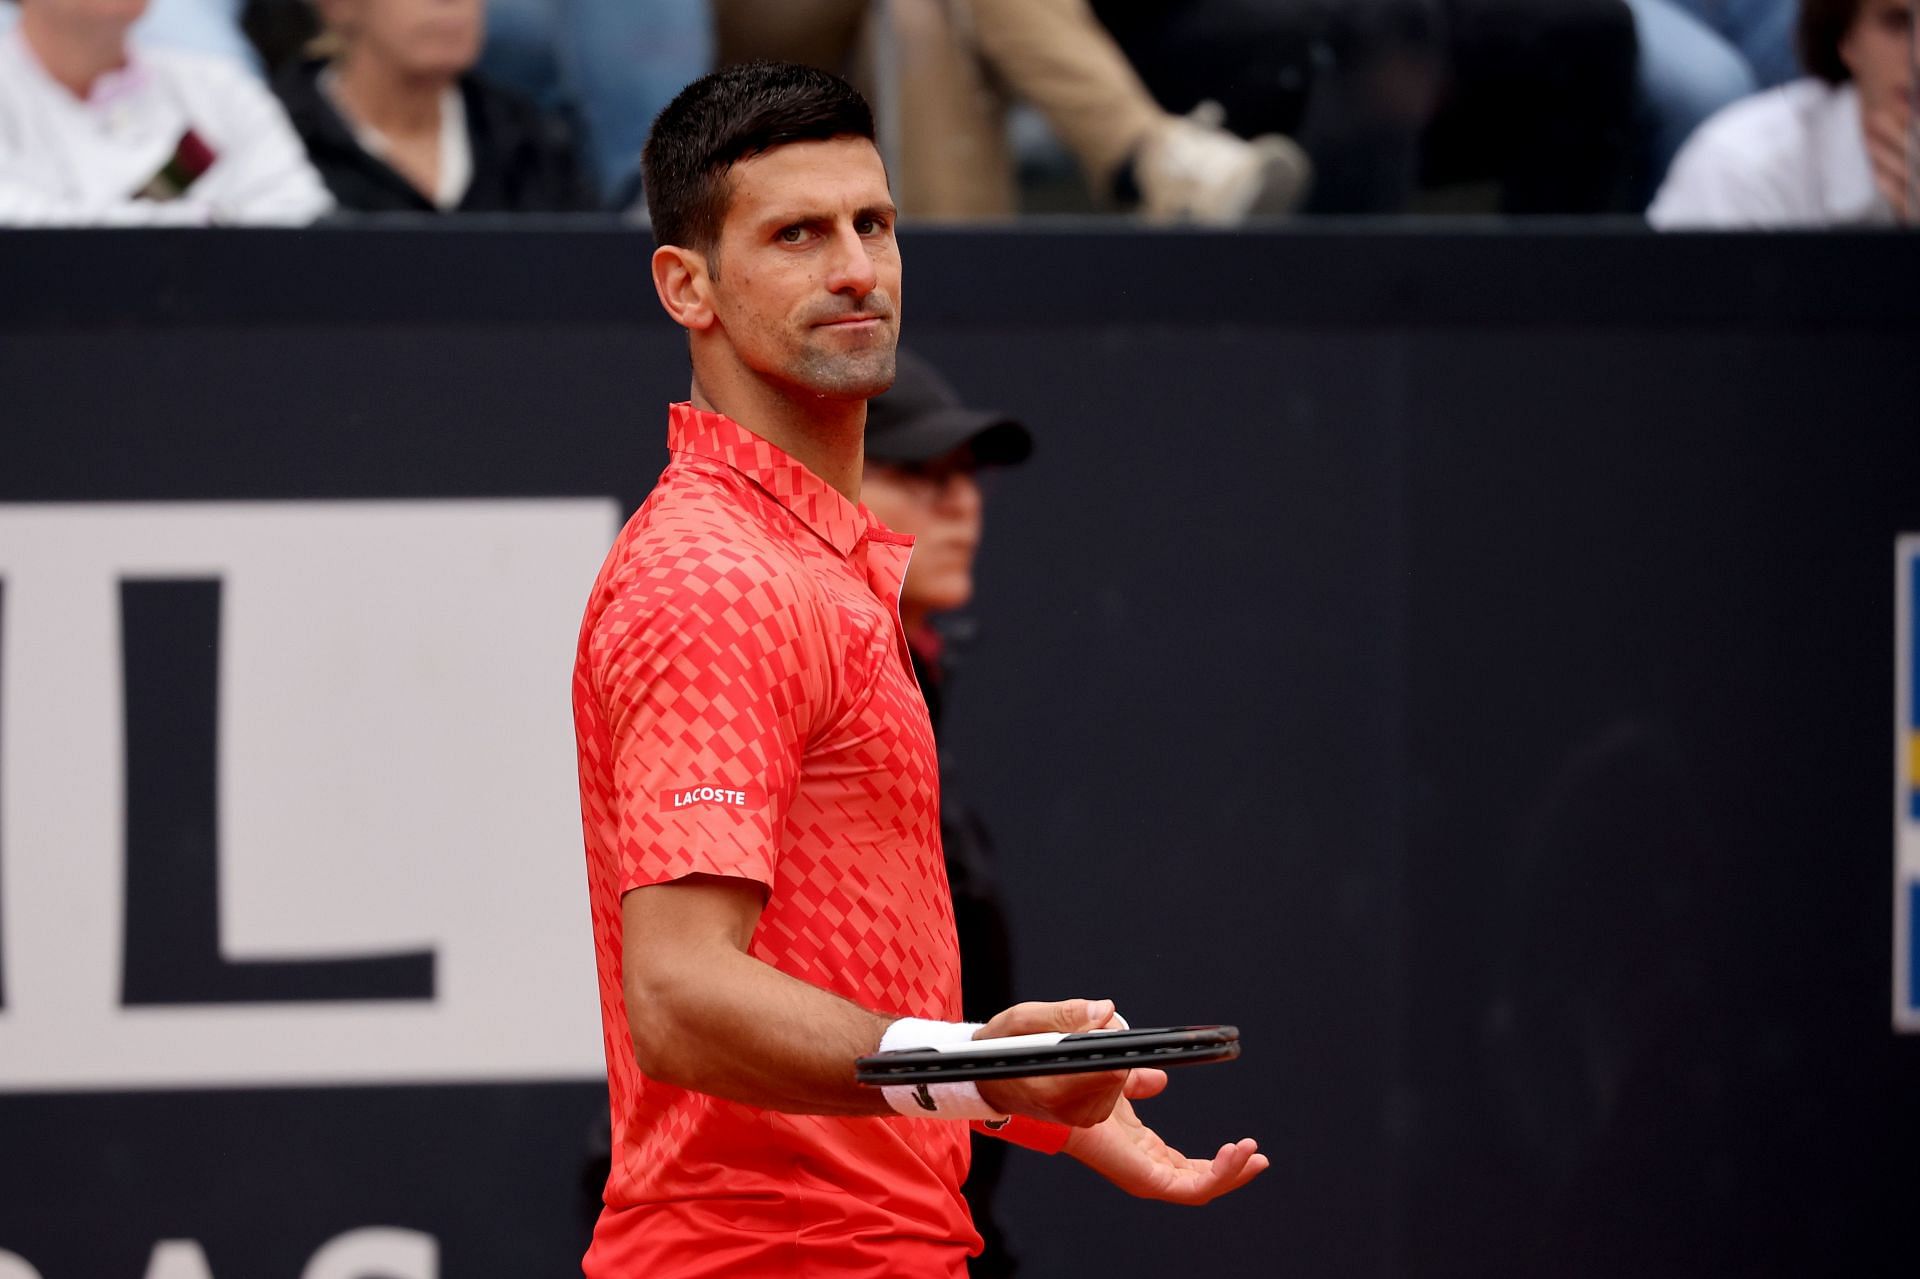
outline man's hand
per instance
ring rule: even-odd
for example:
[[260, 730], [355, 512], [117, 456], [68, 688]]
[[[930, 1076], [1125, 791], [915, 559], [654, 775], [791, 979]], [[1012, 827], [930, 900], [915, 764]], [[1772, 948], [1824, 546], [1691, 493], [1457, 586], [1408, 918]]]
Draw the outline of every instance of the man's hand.
[[1169, 1146], [1139, 1120], [1129, 1100], [1155, 1096], [1167, 1086], [1166, 1072], [1154, 1069], [1133, 1070], [1124, 1093], [1106, 1120], [1093, 1127], [1075, 1128], [1063, 1149], [1133, 1196], [1195, 1206], [1241, 1187], [1267, 1168], [1269, 1162], [1251, 1138], [1222, 1146], [1210, 1161], [1189, 1158]]
[[[1113, 1113], [1130, 1072], [1117, 1071], [981, 1081], [978, 1086], [982, 1099], [1001, 1113], [1021, 1115], [1080, 1128], [1100, 1123]], [[1019, 1004], [1000, 1012], [976, 1033], [975, 1039], [1050, 1032], [1069, 1033], [1121, 1027], [1111, 1000], [1076, 999], [1052, 1003], [1031, 1002]]]
[[1896, 98], [1863, 110], [1862, 117], [1866, 143], [1876, 186], [1893, 207], [1898, 219], [1903, 222], [1913, 220], [1920, 212], [1909, 206], [1908, 149], [1908, 134], [1912, 121], [1911, 109], [1904, 100]]

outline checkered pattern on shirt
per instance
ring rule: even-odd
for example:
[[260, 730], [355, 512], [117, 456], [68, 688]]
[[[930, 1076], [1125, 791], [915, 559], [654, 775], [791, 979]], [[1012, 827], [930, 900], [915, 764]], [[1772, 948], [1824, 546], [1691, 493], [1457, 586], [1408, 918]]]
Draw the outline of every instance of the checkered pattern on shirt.
[[[792, 1229], [829, 1242], [876, 1235], [923, 1240], [957, 1259], [976, 1239], [957, 1190], [966, 1168], [967, 1129], [951, 1122], [786, 1116], [667, 1086], [642, 1076], [634, 1059], [621, 995], [621, 895], [695, 872], [751, 878], [769, 889], [750, 953], [778, 969], [881, 1013], [960, 1019], [957, 945], [938, 832], [938, 770], [931, 730], [898, 623], [897, 598], [912, 540], [890, 532], [786, 454], [724, 417], [676, 404], [670, 412], [671, 465], [607, 557], [583, 621], [574, 687], [582, 805], [613, 1117], [614, 1162], [600, 1234], [618, 1233], [622, 1209], [647, 1225], [618, 1240], [620, 1255], [636, 1266], [686, 1230], [714, 1231], [713, 1203], [747, 1205], [726, 1219], [751, 1232]], [[749, 803], [673, 802], [700, 787], [746, 793]]]

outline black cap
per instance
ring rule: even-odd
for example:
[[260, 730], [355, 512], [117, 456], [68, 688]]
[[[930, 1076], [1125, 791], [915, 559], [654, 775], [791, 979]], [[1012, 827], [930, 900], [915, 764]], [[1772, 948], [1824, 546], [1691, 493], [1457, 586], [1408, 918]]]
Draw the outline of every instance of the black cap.
[[932, 366], [903, 348], [898, 351], [896, 378], [890, 390], [869, 401], [865, 441], [866, 459], [879, 463], [910, 464], [929, 462], [965, 445], [970, 445], [977, 465], [1006, 466], [1024, 462], [1033, 451], [1032, 435], [1022, 423], [1000, 412], [966, 408], [957, 393]]

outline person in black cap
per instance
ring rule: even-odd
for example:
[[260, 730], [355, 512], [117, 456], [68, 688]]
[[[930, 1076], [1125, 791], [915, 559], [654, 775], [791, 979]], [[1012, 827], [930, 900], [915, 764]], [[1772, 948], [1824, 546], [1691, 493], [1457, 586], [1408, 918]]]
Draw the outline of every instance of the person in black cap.
[[[968, 408], [933, 366], [900, 348], [893, 388], [868, 403], [862, 500], [887, 526], [917, 539], [899, 602], [915, 668], [938, 739], [949, 668], [944, 637], [931, 625], [931, 617], [964, 608], [973, 595], [973, 562], [982, 533], [983, 501], [976, 475], [984, 468], [1019, 465], [1032, 453], [1032, 436], [1023, 424], [1001, 413]], [[963, 990], [968, 1009], [995, 1009], [1013, 1003], [1010, 940], [1004, 903], [997, 885], [990, 837], [977, 812], [961, 796], [953, 760], [941, 739], [941, 833], [960, 946]], [[975, 1140], [971, 1172], [963, 1189], [986, 1248], [969, 1269], [974, 1277], [1011, 1275], [1016, 1268], [991, 1204], [1006, 1158], [1005, 1142]]]
[[[1021, 464], [1032, 453], [1032, 436], [1023, 424], [1001, 413], [965, 407], [956, 392], [932, 366], [904, 349], [899, 351], [893, 388], [869, 402], [862, 499], [891, 529], [916, 536], [916, 544], [901, 599], [901, 615], [911, 640], [937, 658], [938, 640], [929, 627], [930, 616], [962, 608], [971, 599], [973, 557], [981, 536], [982, 502], [976, 476], [981, 469]], [[938, 706], [930, 693], [929, 704], [938, 720]]]

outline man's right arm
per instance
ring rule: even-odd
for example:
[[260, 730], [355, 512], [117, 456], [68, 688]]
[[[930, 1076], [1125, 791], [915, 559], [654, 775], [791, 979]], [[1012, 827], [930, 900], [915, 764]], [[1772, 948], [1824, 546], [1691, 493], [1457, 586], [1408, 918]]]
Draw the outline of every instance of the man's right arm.
[[636, 1059], [643, 1073], [662, 1082], [766, 1108], [798, 1113], [849, 1115], [891, 1113], [882, 1093], [854, 1082], [853, 1059], [874, 1051], [889, 1020], [771, 967], [748, 954], [748, 945], [762, 908], [762, 886], [746, 879], [691, 874], [678, 880], [636, 888], [623, 896], [623, 991]]
[[[691, 874], [673, 881], [635, 888], [623, 896], [623, 998], [637, 1062], [648, 1078], [767, 1109], [809, 1114], [882, 1115], [894, 1113], [880, 1090], [854, 1080], [854, 1059], [874, 1052], [892, 1019], [781, 972], [750, 955], [748, 946], [763, 905], [763, 888], [746, 879]], [[1097, 1124], [1112, 1111], [1127, 1077], [1123, 1071], [994, 1082], [989, 1100], [1007, 1113], [1075, 1125]], [[1021, 1004], [994, 1018], [994, 1033], [1070, 1032], [1105, 1025], [1113, 1010], [1108, 1000]]]

